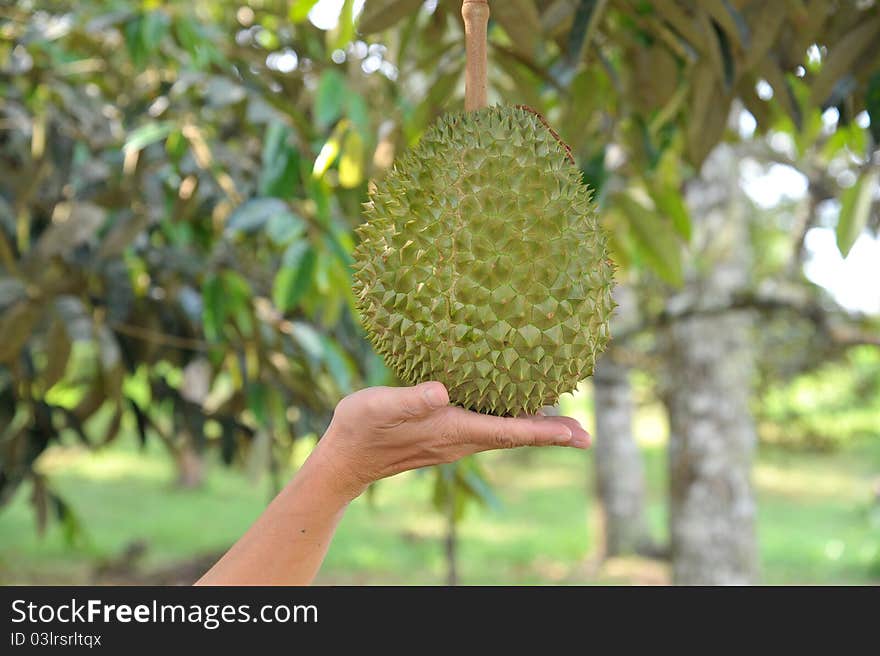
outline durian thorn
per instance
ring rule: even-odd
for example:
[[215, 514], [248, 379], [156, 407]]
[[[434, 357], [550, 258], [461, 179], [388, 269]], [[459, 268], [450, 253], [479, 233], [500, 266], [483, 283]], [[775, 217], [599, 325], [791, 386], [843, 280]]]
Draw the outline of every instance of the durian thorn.
[[519, 104], [514, 107], [530, 112], [535, 115], [538, 119], [547, 129], [564, 150], [566, 154], [566, 159], [573, 165], [577, 165], [571, 148], [550, 125], [544, 116], [540, 112], [527, 105]]

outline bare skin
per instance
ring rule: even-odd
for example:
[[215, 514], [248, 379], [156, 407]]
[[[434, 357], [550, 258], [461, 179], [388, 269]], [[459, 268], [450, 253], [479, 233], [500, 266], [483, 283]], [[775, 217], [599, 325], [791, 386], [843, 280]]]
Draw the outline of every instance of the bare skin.
[[331, 424], [303, 466], [242, 537], [196, 584], [201, 585], [309, 585], [317, 574], [337, 526], [348, 504], [365, 490], [370, 483], [407, 470], [454, 461], [480, 451], [527, 446], [563, 446], [584, 449], [590, 445], [590, 437], [574, 418], [537, 416], [501, 419], [451, 406], [446, 388], [440, 382], [428, 382], [409, 388], [376, 387], [365, 389], [344, 398], [337, 406]]

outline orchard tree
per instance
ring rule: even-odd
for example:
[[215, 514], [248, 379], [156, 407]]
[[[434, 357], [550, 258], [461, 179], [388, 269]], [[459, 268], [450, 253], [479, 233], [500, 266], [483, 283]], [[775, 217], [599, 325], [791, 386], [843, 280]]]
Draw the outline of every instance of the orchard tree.
[[[338, 26], [323, 32], [308, 21], [315, 2], [74, 2], [43, 0], [0, 9], [0, 310], [0, 498], [7, 499], [24, 480], [33, 483], [38, 513], [70, 514], [33, 463], [51, 443], [74, 438], [93, 446], [106, 444], [126, 425], [144, 439], [161, 439], [181, 464], [182, 479], [198, 480], [198, 452], [216, 447], [228, 462], [255, 457], [275, 472], [296, 437], [321, 431], [337, 399], [354, 388], [386, 381], [389, 374], [363, 338], [351, 303], [349, 257], [369, 179], [379, 177], [441, 111], [461, 108], [464, 46], [458, 0], [368, 0], [358, 17], [352, 0], [344, 0]], [[639, 315], [668, 317], [664, 298], [687, 279], [686, 247], [697, 230], [684, 191], [719, 142], [739, 139], [727, 122], [733, 108], [746, 107], [762, 135], [781, 128], [802, 135], [822, 109], [836, 107], [844, 127], [866, 108], [877, 140], [880, 8], [872, 4], [823, 0], [781, 2], [645, 0], [500, 0], [490, 3], [489, 58], [490, 100], [526, 104], [545, 115], [571, 149], [599, 202], [623, 282], [660, 288]], [[435, 498], [456, 519], [468, 498], [489, 498], [476, 461], [438, 470]], [[866, 163], [837, 225], [843, 246], [870, 220], [875, 169]], [[693, 471], [675, 468], [673, 486], [685, 500], [703, 463], [685, 420], [678, 432]], [[638, 485], [607, 487], [603, 503], [618, 505], [617, 495], [640, 494]], [[748, 481], [749, 457], [726, 463]], [[686, 535], [678, 554], [694, 553]], [[620, 389], [626, 374], [612, 377]]]

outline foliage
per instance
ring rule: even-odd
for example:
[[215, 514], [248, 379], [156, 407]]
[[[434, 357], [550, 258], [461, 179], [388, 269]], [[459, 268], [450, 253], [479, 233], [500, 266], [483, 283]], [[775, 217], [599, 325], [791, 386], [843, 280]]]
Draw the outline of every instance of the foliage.
[[[173, 488], [174, 469], [157, 442], [141, 452], [132, 436], [124, 436], [97, 454], [75, 449], [54, 450], [44, 463], [59, 491], [83, 512], [88, 540], [72, 548], [65, 544], [60, 526], [51, 526], [42, 540], [32, 532], [33, 518], [24, 493], [0, 514], [0, 584], [83, 584], [92, 581], [148, 584], [189, 583], [250, 524], [266, 503], [266, 488], [239, 474], [211, 466], [204, 489], [183, 493]], [[464, 584], [645, 583], [667, 582], [663, 565], [638, 559], [616, 559], [595, 576], [582, 566], [601, 538], [584, 519], [590, 512], [589, 498], [582, 493], [595, 485], [589, 459], [595, 456], [563, 449], [494, 452], [482, 458], [502, 505], [498, 510], [470, 511], [461, 528], [461, 579]], [[880, 504], [868, 501], [880, 459], [880, 440], [848, 444], [830, 455], [759, 449], [755, 470], [759, 506], [758, 535], [762, 565], [761, 582], [769, 584], [879, 584], [880, 571], [869, 569], [880, 557]], [[318, 582], [326, 584], [442, 584], [445, 569], [439, 544], [444, 529], [442, 516], [425, 512], [424, 500], [435, 484], [431, 477], [412, 472], [380, 484], [371, 505], [365, 497], [352, 502], [332, 543]], [[645, 422], [649, 413], [639, 412], [640, 433], [652, 444], [644, 449], [649, 515], [655, 536], [663, 536], [667, 482], [661, 422]], [[132, 561], [125, 556], [141, 545], [142, 557]], [[296, 449], [305, 455], [307, 440]], [[573, 405], [587, 407], [579, 397]]]
[[[63, 502], [32, 465], [49, 444], [71, 436], [96, 447], [107, 443], [131, 420], [143, 440], [158, 436], [179, 459], [192, 450], [217, 447], [228, 462], [240, 460], [249, 445], [273, 468], [300, 435], [321, 430], [337, 398], [351, 389], [387, 380], [386, 370], [364, 341], [352, 308], [348, 264], [368, 179], [380, 176], [400, 150], [415, 142], [440, 110], [461, 107], [463, 52], [458, 1], [369, 0], [357, 25], [347, 1], [338, 28], [323, 33], [307, 21], [314, 2], [194, 2], [30, 0], [0, 9], [0, 494], [5, 501], [23, 480], [35, 481], [37, 513], [70, 517]], [[745, 104], [763, 133], [786, 123], [800, 135], [821, 108], [838, 107], [843, 126], [866, 107], [876, 132], [880, 7], [862, 2], [839, 7], [829, 0], [783, 3], [548, 0], [517, 0], [516, 11], [497, 2], [490, 32], [491, 84], [495, 99], [528, 104], [546, 115], [570, 146], [602, 205], [618, 263], [631, 269], [646, 266], [670, 284], [681, 282], [681, 246], [692, 230], [680, 193], [687, 177], [719, 140], [734, 137], [726, 122], [735, 99]], [[849, 193], [838, 231], [842, 251], [872, 215], [865, 195], [874, 174]], [[759, 79], [770, 85], [772, 100], [757, 97]], [[102, 407], [111, 419], [101, 427], [92, 419]], [[815, 43], [820, 57], [807, 56]]]
[[762, 397], [756, 409], [761, 440], [785, 447], [827, 451], [861, 438], [880, 440], [880, 429], [876, 416], [880, 403], [880, 353], [869, 346], [850, 350], [842, 361], [829, 364], [784, 383], [770, 387]]
[[[363, 75], [349, 81], [333, 68], [317, 31], [300, 24], [292, 56], [290, 25], [248, 26], [248, 15], [211, 2], [165, 7], [120, 3], [45, 3], [44, 11], [4, 10], [3, 143], [0, 248], [3, 266], [0, 330], [0, 409], [4, 431], [0, 489], [5, 499], [27, 476], [44, 485], [31, 465], [46, 446], [69, 431], [95, 447], [112, 441], [128, 414], [143, 440], [158, 435], [175, 454], [216, 445], [227, 462], [240, 459], [243, 447], [273, 439], [267, 462], [283, 457], [294, 437], [322, 430], [337, 399], [354, 388], [386, 380], [384, 368], [363, 340], [352, 310], [348, 266], [368, 162], [365, 143], [372, 149], [378, 117], [368, 113], [362, 99], [379, 81]], [[339, 169], [318, 168], [319, 154], [342, 140]], [[299, 75], [289, 75], [266, 54], [303, 58]], [[99, 434], [89, 420], [103, 407], [110, 406], [112, 420]], [[60, 500], [49, 490], [40, 508]], [[316, 97], [304, 91], [314, 81], [320, 84]]]

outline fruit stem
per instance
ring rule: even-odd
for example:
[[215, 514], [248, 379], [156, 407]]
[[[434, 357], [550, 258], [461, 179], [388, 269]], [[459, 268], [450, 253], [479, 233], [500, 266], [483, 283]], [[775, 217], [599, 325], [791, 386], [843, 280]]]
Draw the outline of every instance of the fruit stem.
[[465, 108], [468, 112], [487, 107], [487, 25], [490, 12], [488, 0], [463, 0], [462, 7], [462, 15], [465, 27], [466, 63], [466, 75]]

